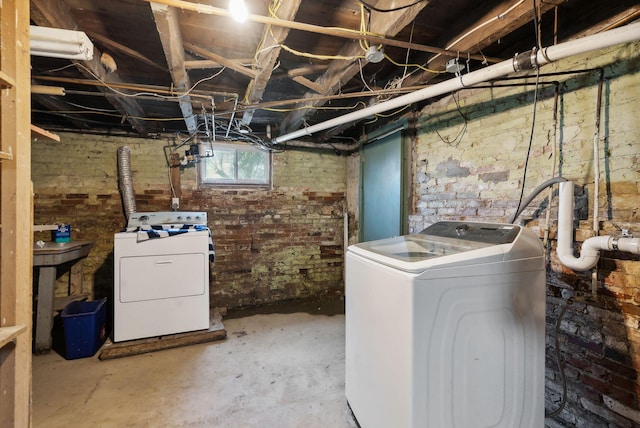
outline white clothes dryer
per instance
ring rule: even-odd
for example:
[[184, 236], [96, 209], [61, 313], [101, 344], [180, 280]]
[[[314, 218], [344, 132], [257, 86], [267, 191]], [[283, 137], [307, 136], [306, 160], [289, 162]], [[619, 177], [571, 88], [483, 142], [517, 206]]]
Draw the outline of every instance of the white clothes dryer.
[[210, 327], [209, 290], [209, 268], [212, 245], [205, 212], [156, 212], [152, 213], [133, 213], [130, 217], [126, 231], [114, 234], [114, 327], [113, 338], [115, 342], [207, 329]]

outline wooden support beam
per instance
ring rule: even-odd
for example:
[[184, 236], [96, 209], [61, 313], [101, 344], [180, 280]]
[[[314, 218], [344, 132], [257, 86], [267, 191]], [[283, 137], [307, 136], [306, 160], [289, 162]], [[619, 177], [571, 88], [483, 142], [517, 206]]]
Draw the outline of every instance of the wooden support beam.
[[[71, 107], [68, 103], [56, 96], [33, 94], [31, 99], [54, 113], [58, 111], [64, 111], [75, 110], [75, 107]], [[68, 121], [78, 128], [87, 130], [91, 128], [91, 125], [87, 122], [70, 114], [64, 114], [63, 117]]]
[[[129, 83], [111, 83], [110, 86], [115, 88], [139, 92], [148, 92], [170, 96], [176, 96], [175, 88], [169, 88], [160, 86]], [[220, 91], [199, 91], [198, 89], [191, 91], [190, 96], [198, 106], [204, 104], [206, 107], [213, 97], [237, 98], [239, 96], [235, 93]], [[105, 85], [105, 83], [96, 80], [88, 79], [83, 79], [41, 75], [32, 77], [37, 80], [72, 84], [77, 85], [96, 86]], [[81, 95], [88, 95], [97, 96], [102, 93], [96, 92], [82, 92]], [[157, 101], [176, 102], [175, 99], [152, 98]], [[82, 91], [66, 90], [67, 93], [79, 93]], [[139, 98], [145, 99], [144, 95]], [[104, 93], [102, 96], [106, 96]]]
[[150, 338], [133, 340], [117, 343], [113, 343], [109, 341], [100, 349], [99, 360], [106, 360], [141, 354], [180, 347], [223, 340], [227, 338], [227, 332], [224, 326], [221, 314], [217, 307], [213, 312], [209, 329]]
[[[380, 13], [372, 14], [370, 24], [370, 32], [394, 36], [415, 19], [419, 12], [430, 2], [426, 1], [409, 8], [389, 13]], [[360, 62], [333, 61], [325, 73], [314, 82], [323, 89], [322, 94], [332, 94], [337, 92], [341, 86], [355, 76], [360, 71]], [[306, 104], [309, 108], [296, 110], [288, 114], [280, 125], [281, 133], [285, 133], [299, 128], [303, 123], [307, 114], [314, 108], [325, 103], [321, 101], [312, 101]], [[345, 43], [338, 55], [348, 57], [363, 56], [362, 48], [359, 43], [355, 43], [351, 40]], [[395, 0], [381, 0], [376, 3], [376, 7], [383, 9], [391, 9], [395, 4]], [[316, 95], [314, 89], [314, 93], [306, 93], [305, 97], [312, 97]], [[365, 60], [360, 60], [365, 64]]]
[[170, 178], [172, 186], [173, 192], [172, 198], [173, 197], [181, 198], [181, 190], [180, 159], [180, 155], [177, 153], [171, 153], [169, 161], [170, 165]]
[[[248, 104], [252, 104], [261, 100], [267, 85], [271, 77], [274, 66], [280, 54], [280, 44], [286, 39], [290, 29], [283, 27], [275, 27], [267, 24], [263, 31], [260, 47], [273, 45], [277, 46], [267, 50], [259, 49], [253, 66], [254, 70], [258, 70], [257, 76], [249, 83], [247, 92], [244, 98]], [[280, 7], [276, 13], [278, 18], [285, 20], [294, 20], [302, 0], [290, 0], [285, 2], [280, 3]], [[247, 125], [251, 123], [255, 110], [246, 110], [243, 115], [242, 122]]]
[[[185, 58], [181, 31], [176, 9], [157, 3], [151, 3], [151, 6], [158, 33], [161, 41], [174, 86], [181, 92], [185, 92], [190, 89], [191, 85], [190, 80], [184, 65]], [[197, 130], [197, 117], [193, 112], [190, 95], [184, 95], [179, 97], [179, 104], [187, 129], [190, 134], [195, 134]]]
[[323, 94], [324, 88], [320, 85], [302, 76], [296, 76], [292, 78], [292, 80], [310, 89], [319, 94]]
[[214, 53], [208, 50], [198, 46], [192, 43], [184, 42], [184, 47], [191, 52], [200, 56], [203, 58], [218, 62], [220, 64], [237, 72], [247, 76], [254, 80], [257, 76], [257, 73], [250, 69], [240, 65], [235, 62], [228, 59], [220, 55]]
[[114, 50], [116, 50], [124, 54], [147, 64], [158, 69], [166, 72], [167, 69], [148, 58], [139, 52], [119, 43], [99, 34], [91, 32], [92, 33], [87, 33], [91, 38], [100, 42], [104, 45], [109, 47]]
[[[517, 29], [533, 21], [533, 12], [531, 2], [520, 0], [509, 0], [494, 8], [467, 28], [451, 39], [446, 45], [447, 49], [455, 51], [476, 53]], [[403, 84], [410, 85], [425, 84], [435, 77], [434, 73], [421, 72], [415, 74], [404, 81]], [[444, 70], [447, 62], [451, 57], [436, 55], [428, 61], [428, 67], [437, 70]], [[562, 0], [550, 0], [538, 3], [542, 14], [564, 2]], [[466, 59], [466, 55], [461, 54], [460, 57]]]
[[[41, 26], [68, 29], [75, 29], [79, 28], [67, 3], [59, 0], [31, 0], [31, 20]], [[107, 99], [123, 116], [138, 133], [147, 135], [147, 126], [142, 118], [146, 116], [144, 111], [138, 102], [133, 97], [113, 97], [111, 90], [104, 86], [98, 86], [99, 90], [105, 93]], [[106, 72], [100, 61], [101, 52], [94, 46], [94, 58], [89, 61], [72, 61], [79, 65], [78, 69], [84, 75], [91, 78], [97, 76], [106, 83], [123, 83], [116, 71], [111, 73]]]
[[51, 141], [60, 142], [60, 138], [59, 135], [52, 133], [41, 128], [35, 125], [31, 124], [31, 140], [37, 140], [41, 138], [45, 140]]
[[0, 93], [0, 152], [4, 158], [11, 153], [11, 159], [0, 162], [0, 249], [0, 426], [4, 428], [32, 427], [31, 413], [32, 355], [32, 265], [33, 237], [31, 230], [33, 223], [33, 188], [31, 182], [30, 102], [29, 2], [21, 0], [3, 0], [0, 4], [0, 36], [1, 56], [0, 67], [3, 89]]
[[[185, 60], [185, 69], [189, 70], [192, 69], [215, 69], [224, 67], [223, 65], [215, 61], [211, 60]], [[250, 64], [254, 61], [251, 57], [250, 59], [230, 59], [229, 61], [233, 62], [242, 67], [245, 64]]]
[[[258, 15], [250, 14], [247, 19], [252, 22], [254, 22], [314, 33], [328, 35], [343, 38], [350, 40], [365, 40], [373, 44], [379, 44], [398, 47], [417, 51], [433, 53], [438, 53], [455, 57], [462, 54], [437, 47], [422, 45], [371, 34], [363, 34], [353, 30], [344, 29], [332, 27], [326, 27], [304, 23], [277, 19]], [[180, 0], [143, 0], [149, 2], [155, 2], [194, 12], [219, 16], [230, 16], [230, 12], [226, 9], [215, 7], [200, 3], [196, 3]], [[486, 58], [491, 62], [499, 62], [502, 60], [497, 58]], [[471, 55], [471, 58], [483, 60], [481, 56]], [[389, 1], [385, 0], [375, 5], [383, 4], [391, 4]], [[424, 4], [415, 7], [422, 9]], [[464, 52], [465, 58], [468, 54]]]

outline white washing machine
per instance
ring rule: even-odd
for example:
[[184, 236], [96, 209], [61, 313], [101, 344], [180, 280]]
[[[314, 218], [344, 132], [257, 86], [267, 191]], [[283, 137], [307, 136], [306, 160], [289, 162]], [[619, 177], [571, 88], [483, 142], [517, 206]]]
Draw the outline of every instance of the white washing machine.
[[114, 234], [114, 342], [145, 338], [206, 329], [210, 328], [209, 301], [209, 268], [212, 246], [205, 212], [141, 212], [130, 215], [126, 231]]
[[544, 427], [545, 297], [545, 271], [543, 247], [537, 236], [529, 230], [515, 225], [455, 222], [439, 222], [416, 234], [351, 245], [346, 254], [346, 365], [345, 369], [346, 397], [354, 415], [362, 428], [503, 428]]

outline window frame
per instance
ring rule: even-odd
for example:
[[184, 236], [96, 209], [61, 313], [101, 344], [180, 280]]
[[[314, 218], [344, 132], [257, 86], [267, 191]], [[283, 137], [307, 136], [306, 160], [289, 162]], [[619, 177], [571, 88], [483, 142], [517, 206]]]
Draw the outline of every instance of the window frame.
[[[234, 179], [214, 178], [207, 177], [206, 172], [207, 156], [200, 159], [198, 170], [199, 174], [199, 185], [211, 187], [230, 187], [235, 188], [239, 187], [260, 188], [270, 188], [272, 183], [272, 156], [271, 151], [262, 148], [256, 145], [251, 144], [227, 141], [219, 142], [203, 143], [203, 150], [213, 149], [214, 154], [216, 150], [223, 151], [233, 151], [234, 155]], [[238, 179], [238, 152], [248, 152], [259, 153], [264, 156], [265, 176], [265, 180], [245, 179]]]

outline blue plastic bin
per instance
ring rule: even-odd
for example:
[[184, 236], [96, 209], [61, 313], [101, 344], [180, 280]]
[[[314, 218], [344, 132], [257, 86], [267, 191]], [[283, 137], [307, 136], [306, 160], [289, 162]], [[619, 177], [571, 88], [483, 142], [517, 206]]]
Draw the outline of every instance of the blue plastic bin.
[[98, 301], [89, 301], [85, 302], [79, 301], [69, 303], [63, 310], [61, 314], [63, 325], [65, 341], [66, 359], [75, 359], [93, 356], [104, 342], [106, 335], [106, 298]]

